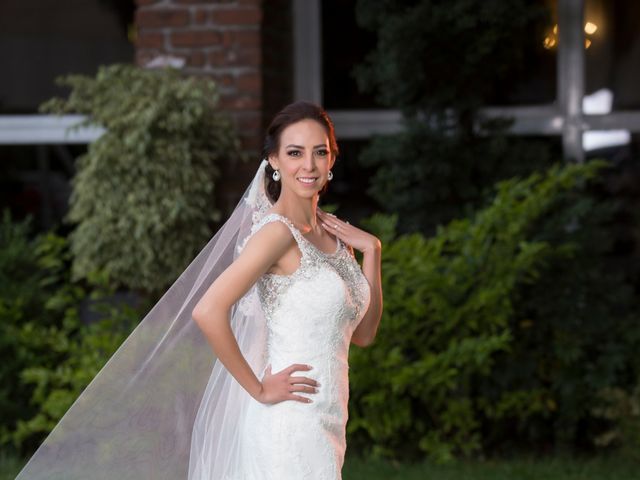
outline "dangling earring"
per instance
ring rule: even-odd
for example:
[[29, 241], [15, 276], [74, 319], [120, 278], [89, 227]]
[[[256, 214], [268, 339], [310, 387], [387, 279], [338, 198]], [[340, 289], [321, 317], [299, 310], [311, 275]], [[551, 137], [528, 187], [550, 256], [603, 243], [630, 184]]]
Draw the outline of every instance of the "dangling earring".
[[333, 174], [331, 170], [329, 170], [328, 175], [328, 177], [327, 177], [329, 181], [333, 179]]
[[275, 170], [272, 175], [273, 180], [275, 181], [279, 181], [281, 177], [281, 175], [279, 171], [277, 170]]

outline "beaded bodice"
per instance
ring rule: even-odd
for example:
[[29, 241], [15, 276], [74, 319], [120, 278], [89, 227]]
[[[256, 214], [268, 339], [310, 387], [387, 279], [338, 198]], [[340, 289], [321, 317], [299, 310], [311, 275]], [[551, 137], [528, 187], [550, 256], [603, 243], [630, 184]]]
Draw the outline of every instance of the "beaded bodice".
[[[267, 321], [268, 333], [268, 354], [274, 354], [274, 343], [277, 349], [314, 351], [319, 355], [334, 354], [337, 343], [346, 350], [353, 331], [366, 312], [370, 299], [369, 285], [359, 265], [343, 242], [337, 237], [337, 249], [331, 253], [322, 251], [303, 236], [288, 218], [276, 213], [269, 213], [253, 226], [252, 233], [271, 221], [281, 221], [288, 226], [299, 248], [301, 255], [299, 268], [291, 274], [265, 273], [257, 282], [257, 292]], [[279, 345], [282, 340], [286, 345]]]

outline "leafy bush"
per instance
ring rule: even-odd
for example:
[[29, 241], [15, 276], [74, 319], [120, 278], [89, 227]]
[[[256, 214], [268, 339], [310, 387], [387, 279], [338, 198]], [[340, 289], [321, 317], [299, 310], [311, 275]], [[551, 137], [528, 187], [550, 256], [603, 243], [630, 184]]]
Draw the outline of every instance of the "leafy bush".
[[[640, 372], [640, 330], [637, 323], [639, 302], [631, 279], [624, 266], [625, 259], [616, 254], [615, 219], [620, 209], [619, 201], [606, 199], [603, 186], [613, 167], [587, 188], [562, 192], [553, 208], [535, 223], [533, 239], [547, 243], [553, 248], [548, 263], [541, 267], [539, 281], [520, 288], [514, 298], [514, 315], [509, 323], [513, 338], [511, 352], [495, 357], [495, 374], [477, 384], [478, 395], [487, 406], [492, 406], [486, 425], [486, 449], [491, 451], [520, 449], [561, 450], [592, 449], [595, 440], [612, 427], [594, 418], [592, 411], [599, 405], [598, 392], [612, 388], [632, 389]], [[520, 406], [510, 398], [522, 391], [540, 391], [546, 408], [524, 417]], [[570, 250], [559, 248], [566, 244], [573, 245]]]
[[[35, 359], [33, 352], [22, 347], [19, 341], [21, 325], [30, 319], [42, 319], [42, 327], [47, 328], [46, 319], [43, 314], [47, 286], [34, 250], [33, 241], [29, 239], [33, 218], [28, 216], [23, 222], [13, 222], [9, 210], [4, 209], [0, 226], [0, 444], [7, 442], [10, 432], [14, 429], [19, 419], [27, 418], [35, 412], [34, 407], [30, 406], [28, 401], [32, 390], [19, 382], [19, 373]], [[45, 356], [49, 353], [43, 352]]]
[[[111, 304], [110, 297], [113, 293], [106, 276], [91, 279], [97, 287], [89, 289], [70, 279], [70, 252], [67, 240], [52, 233], [45, 233], [31, 240], [28, 237], [31, 218], [22, 223], [12, 223], [9, 214], [5, 212], [0, 230], [0, 277], [4, 279], [0, 292], [0, 445], [12, 445], [22, 452], [32, 450], [53, 427], [132, 329], [146, 305], [141, 306], [140, 310], [121, 304]], [[83, 323], [80, 312], [86, 305], [88, 299], [90, 311], [100, 316], [97, 320], [88, 324]]]
[[453, 133], [448, 135], [435, 131], [423, 121], [406, 119], [404, 123], [406, 128], [396, 135], [375, 135], [359, 157], [360, 164], [374, 168], [374, 174], [370, 177], [367, 193], [378, 202], [385, 212], [397, 213], [399, 217], [399, 233], [418, 232], [431, 236], [438, 225], [446, 223], [455, 218], [466, 216], [486, 202], [495, 183], [500, 180], [524, 175], [547, 168], [551, 163], [550, 149], [545, 142], [508, 137], [496, 126], [504, 124], [500, 122], [486, 122], [486, 135], [465, 136]]
[[30, 401], [31, 405], [36, 407], [36, 414], [27, 419], [18, 421], [17, 426], [11, 437], [16, 446], [22, 446], [28, 441], [33, 442], [47, 435], [55, 426], [83, 390], [92, 380], [133, 329], [140, 312], [125, 305], [116, 307], [103, 304], [98, 310], [102, 310], [106, 316], [99, 321], [85, 325], [81, 323], [75, 305], [68, 304], [60, 326], [53, 326], [45, 330], [40, 328], [33, 322], [25, 323], [20, 332], [23, 345], [54, 352], [55, 361], [35, 363], [21, 371], [21, 382], [34, 387]]
[[636, 461], [640, 461], [640, 382], [637, 382], [630, 392], [622, 388], [608, 387], [599, 391], [597, 397], [602, 403], [592, 408], [592, 413], [598, 418], [604, 418], [610, 422], [611, 427], [595, 438], [595, 444], [601, 447], [606, 447], [617, 444], [621, 447], [622, 458], [630, 458]]
[[[633, 418], [595, 419], [592, 412], [599, 407], [598, 393], [611, 388], [632, 392], [640, 372], [637, 286], [640, 276], [637, 258], [637, 192], [622, 199], [620, 184], [633, 184], [633, 166], [626, 167], [625, 178], [605, 178], [598, 188], [564, 189], [555, 193], [552, 205], [528, 225], [527, 244], [545, 246], [536, 265], [535, 281], [507, 283], [510, 314], [504, 313], [509, 349], [496, 349], [491, 356], [493, 364], [491, 376], [461, 373], [472, 401], [448, 426], [444, 435], [427, 446], [443, 459], [450, 455], [452, 445], [461, 450], [462, 438], [451, 440], [458, 423], [468, 422], [469, 428], [459, 427], [463, 433], [480, 432], [481, 441], [474, 437], [468, 443], [492, 452], [520, 447], [543, 450], [593, 446], [607, 432], [636, 424]], [[451, 219], [472, 215], [489, 202], [494, 182], [547, 169], [560, 154], [547, 142], [505, 136], [508, 119], [485, 120], [479, 108], [494, 104], [499, 89], [524, 66], [523, 52], [543, 45], [531, 46], [551, 22], [549, 6], [520, 0], [508, 3], [492, 0], [484, 2], [425, 0], [394, 2], [375, 0], [357, 2], [356, 13], [359, 24], [377, 35], [376, 47], [353, 72], [363, 90], [374, 92], [381, 104], [402, 110], [405, 128], [399, 134], [375, 137], [360, 156], [360, 163], [375, 169], [368, 191], [384, 211], [397, 214], [397, 233], [419, 232], [430, 237]], [[399, 452], [399, 425], [384, 417], [379, 427], [387, 432], [376, 431], [371, 417], [367, 417], [374, 441], [382, 451]], [[445, 420], [436, 415], [430, 422], [418, 421], [416, 437], [402, 431], [415, 444]], [[443, 276], [454, 292], [469, 282], [484, 280], [469, 266], [472, 278]], [[411, 397], [400, 409], [408, 423], [420, 403]], [[391, 294], [408, 291], [413, 301], [413, 291], [400, 280], [388, 283]], [[478, 282], [473, 288], [481, 292], [489, 287]], [[503, 229], [514, 228], [505, 217]], [[386, 268], [393, 270], [394, 257]], [[634, 438], [629, 433], [616, 438]], [[443, 235], [438, 233], [426, 245]], [[419, 260], [433, 262], [429, 256]]]
[[[383, 289], [385, 293], [384, 315], [375, 344], [367, 349], [353, 349], [351, 355], [352, 400], [348, 430], [354, 447], [376, 455], [414, 459], [426, 454], [436, 461], [448, 461], [457, 454], [470, 455], [482, 449], [482, 421], [494, 407], [476, 399], [476, 379], [493, 376], [495, 356], [511, 349], [513, 341], [510, 321], [514, 316], [514, 301], [521, 284], [535, 284], [540, 278], [539, 271], [556, 252], [570, 252], [576, 247], [568, 242], [552, 247], [548, 242], [533, 239], [535, 231], [532, 227], [544, 216], [562, 193], [575, 188], [594, 176], [604, 163], [593, 162], [584, 165], [554, 166], [545, 173], [536, 173], [523, 180], [515, 179], [499, 182], [493, 203], [469, 218], [454, 221], [438, 229], [436, 236], [427, 239], [416, 233], [393, 238], [398, 216], [374, 216], [368, 223], [370, 230], [378, 232], [383, 242]], [[509, 401], [518, 404], [521, 416], [544, 410], [547, 404], [544, 390], [529, 389], [510, 393]]]
[[72, 74], [58, 79], [56, 83], [73, 87], [68, 99], [53, 98], [41, 106], [41, 112], [82, 113], [88, 115], [85, 123], [104, 127], [107, 131], [89, 146], [87, 153], [78, 159], [67, 221], [79, 224], [70, 237], [73, 256], [73, 279], [90, 278], [94, 270], [106, 272], [116, 285], [158, 293], [170, 284], [212, 235], [213, 224], [221, 218], [214, 201], [214, 188], [218, 181], [221, 163], [245, 159], [229, 118], [217, 109], [219, 94], [216, 84], [205, 78], [184, 78], [174, 69], [147, 70], [128, 65], [117, 64], [100, 68], [95, 78]]

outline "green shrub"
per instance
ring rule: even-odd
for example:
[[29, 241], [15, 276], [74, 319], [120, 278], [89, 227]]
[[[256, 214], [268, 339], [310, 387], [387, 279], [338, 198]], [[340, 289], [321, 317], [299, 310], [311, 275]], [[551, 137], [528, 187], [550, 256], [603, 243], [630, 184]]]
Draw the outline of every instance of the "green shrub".
[[[0, 289], [0, 435], [0, 445], [11, 446], [24, 453], [32, 450], [51, 430], [73, 402], [130, 332], [147, 305], [135, 309], [124, 304], [111, 304], [110, 297], [114, 292], [106, 275], [92, 279], [92, 283], [97, 286], [90, 289], [70, 279], [71, 256], [67, 240], [52, 233], [42, 234], [33, 239], [28, 239], [30, 218], [21, 223], [12, 224], [9, 213], [5, 212], [0, 229], [0, 277], [4, 280]], [[86, 302], [99, 319], [87, 325], [81, 321], [80, 312]]]
[[35, 321], [22, 325], [20, 341], [25, 345], [55, 352], [55, 361], [38, 362], [24, 369], [21, 374], [21, 381], [25, 384], [34, 387], [30, 402], [36, 409], [35, 414], [27, 419], [18, 421], [16, 428], [11, 437], [15, 445], [19, 447], [39, 441], [51, 431], [80, 394], [96, 375], [133, 329], [141, 312], [125, 305], [109, 307], [105, 302], [98, 310], [102, 310], [106, 317], [87, 325], [81, 323], [75, 303], [67, 305], [62, 325], [45, 329], [39, 328]]
[[550, 167], [552, 156], [547, 142], [506, 136], [503, 131], [493, 127], [486, 135], [464, 135], [434, 131], [428, 124], [420, 120], [405, 120], [405, 130], [394, 135], [375, 135], [359, 156], [359, 161], [363, 166], [374, 169], [366, 192], [381, 206], [383, 211], [398, 214], [398, 233], [420, 232], [429, 236], [433, 235], [437, 226], [468, 215], [483, 205], [490, 198], [492, 187], [497, 181], [516, 176], [523, 176]]
[[[514, 315], [514, 298], [521, 284], [534, 284], [540, 280], [539, 271], [555, 252], [547, 242], [533, 240], [534, 226], [563, 192], [573, 189], [594, 176], [604, 162], [592, 162], [584, 165], [554, 166], [545, 173], [536, 173], [523, 180], [515, 179], [499, 182], [493, 203], [470, 218], [454, 221], [438, 229], [436, 236], [427, 239], [416, 233], [393, 238], [397, 217], [374, 216], [368, 223], [372, 231], [378, 232], [383, 242], [383, 288], [385, 299], [383, 319], [374, 345], [366, 349], [353, 349], [351, 355], [352, 400], [348, 429], [354, 448], [376, 455], [414, 459], [426, 455], [437, 461], [448, 461], [458, 454], [469, 455], [482, 449], [481, 419], [491, 413], [492, 405], [486, 405], [476, 399], [476, 380], [493, 374], [496, 355], [510, 350], [512, 342], [510, 322]], [[509, 402], [517, 404], [522, 415], [546, 409], [544, 394], [536, 389], [510, 393]], [[569, 252], [575, 247], [568, 243], [553, 248]]]
[[[548, 262], [539, 269], [539, 281], [519, 288], [514, 297], [514, 314], [509, 322], [513, 338], [511, 352], [495, 356], [495, 374], [478, 382], [477, 391], [484, 404], [493, 407], [485, 425], [487, 451], [531, 450], [533, 446], [540, 451], [592, 450], [594, 442], [608, 427], [593, 417], [592, 411], [599, 403], [597, 392], [611, 388], [632, 389], [640, 372], [640, 329], [638, 325], [638, 299], [625, 263], [633, 264], [616, 252], [615, 218], [620, 212], [620, 201], [607, 199], [603, 186], [613, 167], [586, 188], [563, 192], [549, 211], [535, 223], [532, 239], [550, 244], [552, 252]], [[510, 397], [524, 391], [539, 391], [545, 408], [526, 417], [519, 405], [511, 401]], [[567, 244], [573, 245], [571, 249], [561, 248]]]
[[30, 406], [28, 401], [32, 389], [18, 381], [21, 370], [31, 364], [36, 357], [33, 351], [23, 348], [19, 342], [21, 326], [31, 319], [41, 319], [42, 328], [47, 328], [47, 319], [43, 315], [48, 286], [35, 253], [34, 241], [30, 239], [33, 217], [27, 217], [23, 222], [13, 222], [10, 211], [5, 208], [0, 225], [0, 445], [7, 443], [10, 432], [14, 430], [18, 419], [27, 418], [35, 412], [34, 407]]
[[100, 68], [95, 78], [74, 75], [58, 78], [57, 83], [73, 87], [68, 99], [54, 98], [42, 105], [40, 110], [46, 112], [87, 114], [86, 123], [103, 127], [107, 130], [99, 139], [89, 145], [88, 152], [78, 159], [67, 221], [79, 224], [70, 237], [73, 260], [72, 279], [89, 278], [94, 270], [106, 272], [116, 285], [156, 293], [168, 287], [213, 234], [213, 226], [221, 217], [215, 204], [214, 189], [218, 182], [221, 163], [245, 159], [229, 118], [217, 108], [219, 92], [216, 84], [205, 78], [184, 78], [174, 69], [147, 70], [128, 65], [117, 64]]
[[620, 388], [610, 387], [599, 390], [597, 397], [601, 404], [592, 407], [592, 413], [598, 418], [609, 420], [610, 427], [598, 435], [594, 440], [595, 444], [600, 447], [608, 447], [612, 445], [619, 445], [623, 458], [630, 458], [637, 462], [640, 462], [640, 381], [630, 391]]

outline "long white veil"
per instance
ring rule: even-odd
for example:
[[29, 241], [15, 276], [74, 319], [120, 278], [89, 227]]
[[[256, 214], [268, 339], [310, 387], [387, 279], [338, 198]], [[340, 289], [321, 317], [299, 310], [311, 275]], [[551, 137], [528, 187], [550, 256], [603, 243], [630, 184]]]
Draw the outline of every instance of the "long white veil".
[[[238, 256], [254, 226], [272, 205], [265, 192], [264, 174], [267, 161], [263, 159], [253, 180], [230, 217], [140, 323], [76, 400], [18, 475], [16, 480], [163, 479], [222, 480], [236, 470], [239, 457], [237, 436], [238, 424], [251, 397], [216, 359], [208, 342], [191, 316], [192, 309], [212, 282]], [[232, 308], [230, 322], [240, 348], [257, 376], [264, 370], [266, 337], [265, 321], [254, 287]]]

